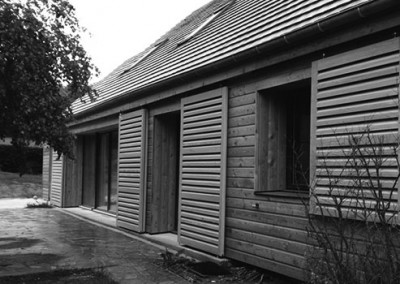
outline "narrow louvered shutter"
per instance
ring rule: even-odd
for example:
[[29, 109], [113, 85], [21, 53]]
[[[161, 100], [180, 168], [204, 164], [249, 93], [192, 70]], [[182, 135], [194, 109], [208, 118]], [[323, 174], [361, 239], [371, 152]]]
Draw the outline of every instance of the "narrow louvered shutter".
[[[335, 202], [340, 202], [343, 216], [350, 218], [360, 218], [364, 208], [372, 214], [367, 217], [377, 217], [373, 213], [376, 197], [390, 201], [388, 213], [392, 214], [397, 211], [398, 195], [398, 185], [396, 181], [398, 177], [397, 156], [395, 152], [399, 131], [399, 39], [394, 39], [365, 47], [315, 62], [313, 67], [312, 129], [311, 138], [312, 142], [311, 173], [311, 178], [314, 182], [315, 188], [314, 195], [311, 200], [311, 212], [318, 214], [338, 215], [338, 211]], [[376, 164], [373, 159], [377, 159], [383, 162], [379, 169], [379, 180], [374, 168]], [[356, 143], [361, 146], [364, 163], [360, 158], [360, 151], [354, 151]], [[370, 171], [365, 170], [365, 161], [371, 167]], [[360, 179], [354, 178], [360, 175]]]
[[53, 150], [52, 149], [51, 158], [52, 156], [51, 169], [51, 179], [50, 196], [50, 200], [52, 204], [58, 207], [62, 207], [62, 201], [61, 203], [62, 198], [63, 182], [63, 156], [60, 156], [59, 160], [58, 158], [58, 153]]
[[118, 197], [117, 226], [137, 232], [144, 232], [145, 204], [145, 191], [144, 193], [146, 172], [145, 164], [146, 160], [146, 131], [147, 119], [145, 110], [140, 110], [123, 114], [120, 116], [119, 129], [119, 145], [118, 168]]
[[222, 88], [213, 91], [182, 99], [181, 106], [181, 147], [180, 160], [181, 166], [180, 179], [179, 240], [181, 244], [196, 248], [217, 255], [223, 255], [224, 251], [225, 195], [226, 149], [227, 114], [227, 88]]
[[43, 150], [43, 154], [42, 173], [42, 186], [43, 190], [42, 195], [44, 200], [49, 200], [50, 179], [51, 159], [51, 151], [50, 147], [44, 145]]

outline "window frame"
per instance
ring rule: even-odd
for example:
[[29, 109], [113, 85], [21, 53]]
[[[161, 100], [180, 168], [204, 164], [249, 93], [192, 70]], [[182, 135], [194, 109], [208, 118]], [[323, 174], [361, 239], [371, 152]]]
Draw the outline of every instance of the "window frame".
[[[310, 101], [309, 108], [310, 130], [309, 148], [310, 146], [308, 170], [311, 171], [311, 145], [312, 141], [311, 132], [311, 115], [312, 111], [311, 100], [311, 80], [302, 80], [296, 82], [280, 85], [272, 88], [260, 90], [256, 92], [256, 120], [255, 124], [256, 128], [255, 157], [255, 195], [275, 196], [282, 197], [309, 198], [309, 193], [308, 189], [302, 190], [287, 188], [287, 179], [286, 175], [287, 169], [286, 165], [287, 159], [286, 155], [287, 151], [287, 142], [281, 144], [279, 141], [286, 140], [287, 122], [286, 123], [287, 115], [285, 110], [284, 117], [285, 131], [276, 131], [276, 133], [269, 133], [269, 129], [266, 127], [270, 121], [269, 118], [271, 111], [270, 107], [277, 107], [280, 100], [282, 104], [286, 99], [278, 99], [272, 104], [268, 104], [273, 100], [272, 96], [278, 96], [278, 93], [287, 93], [292, 90], [301, 89], [301, 92], [306, 91]], [[285, 153], [277, 156], [277, 162], [282, 170], [276, 172], [280, 173], [278, 177], [272, 182], [268, 180], [268, 173], [271, 169], [268, 164], [268, 160], [265, 157], [270, 149], [266, 143], [269, 135], [276, 136], [278, 148], [276, 152]]]

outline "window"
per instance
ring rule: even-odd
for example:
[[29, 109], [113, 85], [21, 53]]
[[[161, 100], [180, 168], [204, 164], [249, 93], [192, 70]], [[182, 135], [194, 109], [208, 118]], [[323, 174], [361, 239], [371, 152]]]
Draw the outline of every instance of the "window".
[[201, 24], [194, 30], [189, 34], [182, 40], [176, 44], [179, 46], [185, 43], [198, 34], [216, 18], [226, 10], [229, 6], [233, 4], [233, 1], [231, 1], [226, 4], [223, 5], [215, 10], [213, 14], [210, 16]]
[[257, 146], [257, 191], [262, 192], [269, 192], [284, 191], [288, 192], [308, 189], [309, 164], [310, 150], [310, 92], [307, 84], [302, 83], [270, 89], [259, 93], [257, 104], [257, 131], [258, 135]]
[[121, 76], [127, 73], [131, 70], [137, 65], [148, 57], [154, 52], [162, 45], [166, 42], [168, 41], [168, 39], [164, 39], [162, 40], [157, 42], [150, 48], [140, 56], [121, 72], [119, 76]]

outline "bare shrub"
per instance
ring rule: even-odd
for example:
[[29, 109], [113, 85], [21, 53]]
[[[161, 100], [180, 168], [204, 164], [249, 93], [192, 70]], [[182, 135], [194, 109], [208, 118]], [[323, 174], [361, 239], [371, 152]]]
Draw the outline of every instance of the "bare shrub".
[[399, 257], [400, 239], [399, 228], [397, 224], [398, 210], [397, 192], [399, 175], [398, 140], [395, 136], [390, 139], [386, 136], [373, 134], [367, 129], [361, 133], [348, 135], [345, 139], [338, 137], [334, 152], [329, 146], [326, 151], [319, 151], [316, 177], [310, 188], [310, 204], [305, 204], [309, 223], [307, 228], [310, 245], [306, 256], [309, 283], [400, 283], [400, 261]]

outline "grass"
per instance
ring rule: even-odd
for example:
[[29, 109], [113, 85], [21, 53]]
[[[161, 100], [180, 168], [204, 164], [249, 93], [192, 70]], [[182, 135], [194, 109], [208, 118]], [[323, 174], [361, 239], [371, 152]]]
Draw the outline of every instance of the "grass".
[[20, 177], [18, 173], [14, 173], [4, 172], [0, 171], [0, 198], [31, 198], [36, 195], [38, 198], [42, 197], [42, 175], [35, 175], [25, 174]]

